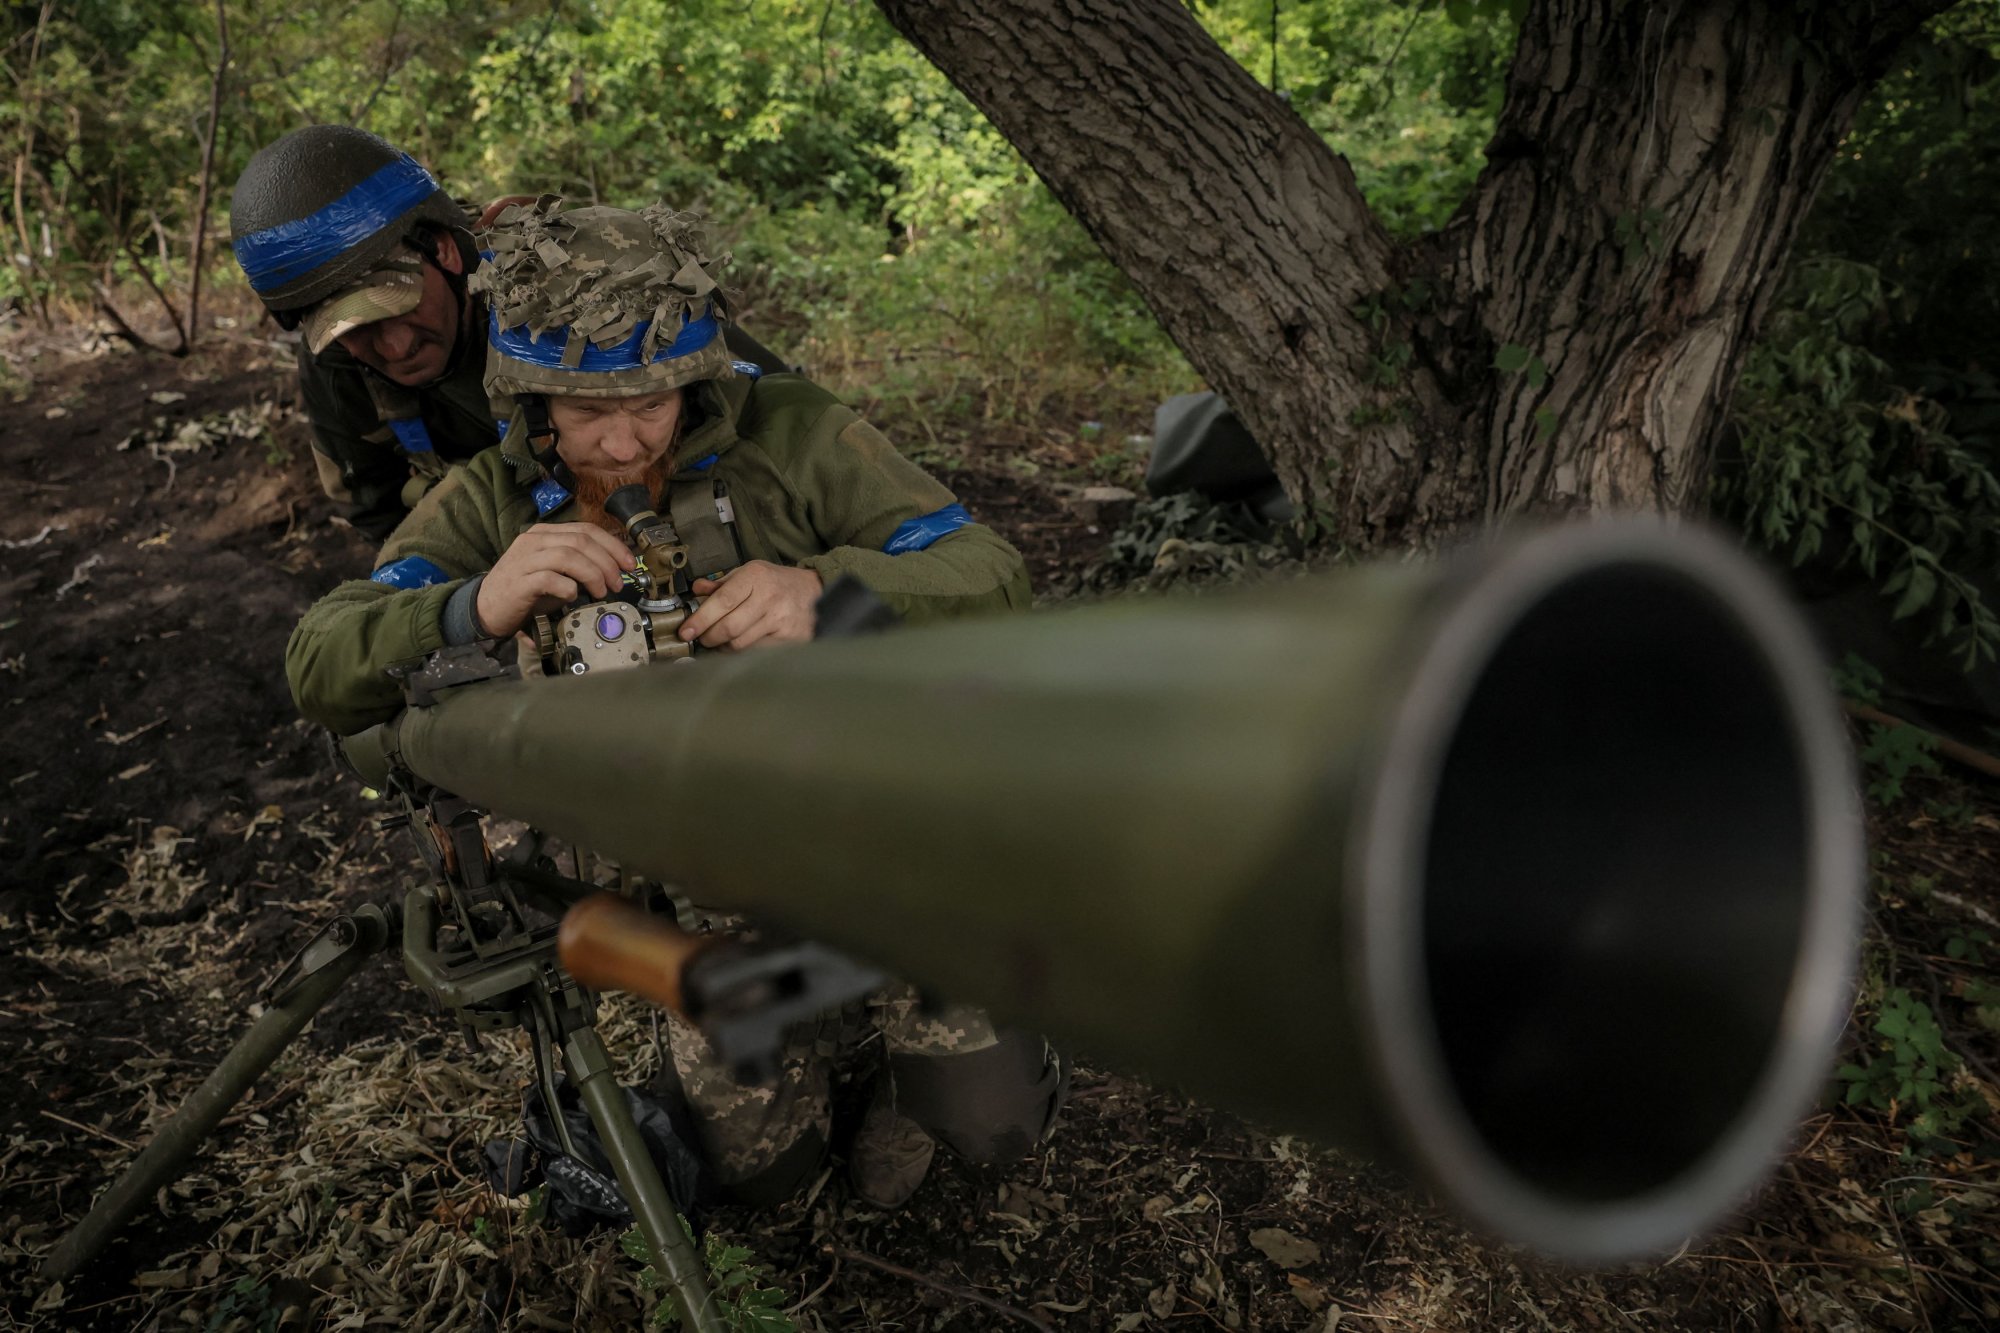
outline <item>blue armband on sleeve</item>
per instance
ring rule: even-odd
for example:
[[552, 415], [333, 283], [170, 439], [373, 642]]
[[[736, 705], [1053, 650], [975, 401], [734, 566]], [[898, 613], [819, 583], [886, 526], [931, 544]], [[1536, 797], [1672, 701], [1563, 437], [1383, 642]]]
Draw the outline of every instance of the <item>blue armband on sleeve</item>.
[[417, 589], [448, 582], [451, 576], [428, 559], [411, 555], [376, 569], [370, 577], [370, 581], [401, 589]]
[[924, 550], [941, 538], [962, 527], [972, 524], [974, 520], [962, 505], [954, 503], [927, 515], [905, 521], [896, 528], [882, 548], [885, 553], [897, 555]]

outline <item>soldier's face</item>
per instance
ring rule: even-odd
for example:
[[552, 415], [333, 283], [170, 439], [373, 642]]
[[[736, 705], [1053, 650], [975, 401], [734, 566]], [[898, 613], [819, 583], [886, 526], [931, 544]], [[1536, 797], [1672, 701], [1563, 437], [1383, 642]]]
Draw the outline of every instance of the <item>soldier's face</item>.
[[439, 267], [456, 274], [463, 269], [457, 247], [447, 241], [437, 247], [436, 262], [423, 265], [424, 293], [418, 306], [406, 314], [365, 324], [338, 336], [337, 342], [354, 357], [398, 384], [418, 388], [439, 378], [449, 363], [461, 321], [459, 302]]
[[673, 390], [613, 399], [551, 397], [549, 401], [550, 422], [558, 434], [558, 454], [578, 474], [636, 478], [668, 455], [677, 434], [683, 407], [683, 390]]

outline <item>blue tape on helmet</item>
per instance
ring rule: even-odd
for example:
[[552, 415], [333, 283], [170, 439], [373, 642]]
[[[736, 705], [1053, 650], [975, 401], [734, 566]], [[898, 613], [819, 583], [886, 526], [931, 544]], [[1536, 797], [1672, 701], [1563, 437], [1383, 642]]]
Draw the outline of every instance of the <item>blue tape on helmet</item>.
[[684, 320], [682, 329], [672, 343], [657, 350], [650, 362], [641, 362], [640, 351], [651, 322], [641, 322], [624, 341], [607, 348], [588, 343], [577, 366], [563, 365], [568, 340], [573, 331], [566, 327], [544, 339], [531, 336], [526, 325], [506, 330], [499, 328], [497, 315], [489, 314], [489, 342], [494, 349], [511, 358], [544, 368], [582, 373], [600, 373], [629, 370], [695, 353], [708, 346], [719, 333], [719, 323], [710, 306], [700, 320]]
[[759, 379], [764, 372], [762, 367], [754, 363], [741, 360], [732, 360], [731, 364], [736, 373], [747, 378], [754, 379]]
[[401, 589], [416, 589], [447, 582], [451, 577], [436, 564], [420, 556], [409, 556], [380, 567], [370, 577], [370, 581]]
[[410, 453], [434, 453], [434, 444], [425, 424], [420, 418], [390, 418], [387, 423], [402, 449]]
[[238, 238], [233, 244], [236, 257], [254, 289], [262, 293], [290, 283], [376, 235], [441, 188], [429, 172], [405, 153], [310, 215]]
[[975, 521], [962, 505], [954, 503], [927, 515], [905, 521], [899, 525], [882, 548], [885, 553], [899, 555], [925, 549], [944, 536]]
[[550, 478], [544, 478], [531, 489], [531, 495], [539, 516], [546, 516], [571, 499], [571, 492]]

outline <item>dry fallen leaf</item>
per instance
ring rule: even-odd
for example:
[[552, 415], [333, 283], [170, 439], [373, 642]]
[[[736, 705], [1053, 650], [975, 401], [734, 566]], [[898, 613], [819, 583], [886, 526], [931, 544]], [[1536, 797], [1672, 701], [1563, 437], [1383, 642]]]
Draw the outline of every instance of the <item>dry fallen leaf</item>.
[[1298, 1237], [1280, 1228], [1264, 1228], [1250, 1232], [1249, 1239], [1251, 1244], [1281, 1267], [1291, 1269], [1318, 1262], [1321, 1256], [1320, 1247], [1312, 1241]]

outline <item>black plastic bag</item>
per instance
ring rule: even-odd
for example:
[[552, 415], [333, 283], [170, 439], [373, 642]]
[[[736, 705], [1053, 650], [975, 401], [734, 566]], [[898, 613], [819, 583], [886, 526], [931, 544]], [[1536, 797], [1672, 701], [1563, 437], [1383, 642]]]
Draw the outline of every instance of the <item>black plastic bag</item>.
[[[561, 1115], [578, 1155], [565, 1154], [538, 1084], [527, 1087], [524, 1097], [523, 1116], [526, 1139], [492, 1140], [482, 1154], [488, 1183], [501, 1195], [515, 1198], [533, 1188], [538, 1179], [548, 1186], [544, 1204], [546, 1216], [568, 1236], [581, 1236], [601, 1225], [630, 1225], [634, 1219], [591, 1119], [567, 1081], [558, 1081]], [[626, 1103], [669, 1194], [695, 1231], [700, 1232], [700, 1207], [715, 1200], [715, 1185], [698, 1151], [692, 1121], [685, 1107], [626, 1086], [622, 1088]]]

